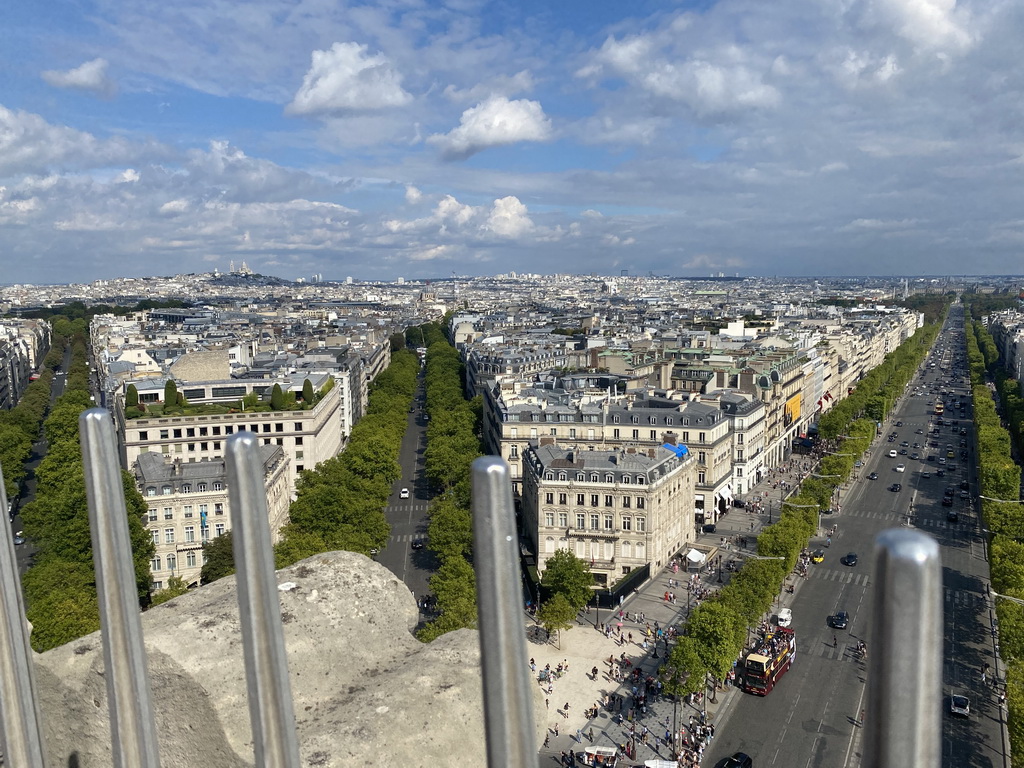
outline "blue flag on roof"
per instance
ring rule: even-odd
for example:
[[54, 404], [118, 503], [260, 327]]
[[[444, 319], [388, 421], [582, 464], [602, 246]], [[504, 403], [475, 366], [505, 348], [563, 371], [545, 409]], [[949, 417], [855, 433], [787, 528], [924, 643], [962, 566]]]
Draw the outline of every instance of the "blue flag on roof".
[[677, 457], [682, 458], [688, 454], [688, 448], [684, 445], [675, 445], [666, 443], [661, 446], [671, 451], [677, 455]]

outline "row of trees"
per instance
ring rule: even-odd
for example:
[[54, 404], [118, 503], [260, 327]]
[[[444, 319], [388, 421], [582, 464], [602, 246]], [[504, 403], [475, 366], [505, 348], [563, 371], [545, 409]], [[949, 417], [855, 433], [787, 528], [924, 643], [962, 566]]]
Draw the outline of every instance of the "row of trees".
[[471, 505], [470, 466], [473, 460], [481, 455], [479, 398], [468, 402], [463, 395], [464, 369], [459, 353], [447, 340], [439, 323], [430, 323], [407, 330], [406, 337], [413, 343], [421, 343], [427, 347], [424, 380], [428, 421], [427, 444], [424, 455], [424, 472], [434, 491], [429, 513], [428, 533], [429, 547], [441, 564], [430, 582], [431, 589], [437, 600], [438, 617], [419, 632], [420, 639], [428, 642], [440, 635], [457, 629], [476, 626], [477, 617]]
[[3, 470], [6, 495], [9, 500], [14, 499], [18, 494], [26, 476], [26, 463], [30, 460], [32, 444], [37, 438], [50, 401], [50, 389], [53, 375], [51, 370], [45, 369], [37, 380], [28, 385], [15, 407], [7, 411], [0, 411], [0, 466]]
[[[1024, 600], [1024, 511], [1021, 504], [1014, 501], [1020, 497], [1021, 469], [1013, 460], [1011, 450], [1011, 430], [1019, 436], [1021, 429], [1019, 382], [1007, 378], [1000, 368], [997, 349], [987, 328], [975, 320], [966, 327], [967, 360], [972, 382], [979, 495], [990, 499], [979, 499], [983, 524], [990, 536], [989, 556], [991, 582], [996, 593]], [[1008, 728], [1012, 754], [1019, 755], [1024, 747], [1024, 606], [1008, 600], [997, 600], [995, 605], [998, 618], [1001, 653], [1006, 665]], [[1004, 398], [1003, 403], [1010, 426], [1010, 431], [1002, 425], [986, 381], [986, 373], [994, 374], [1002, 392], [1013, 390], [1014, 399]], [[973, 315], [984, 306], [972, 301], [968, 308]], [[1010, 502], [990, 501], [1004, 498]]]
[[883, 399], [900, 395], [925, 355], [938, 330], [936, 326], [925, 326], [888, 356], [883, 364], [864, 377], [850, 396], [836, 405], [819, 423], [821, 434], [838, 448], [820, 461], [817, 477], [808, 477], [781, 509], [779, 520], [763, 529], [757, 540], [757, 557], [749, 559], [717, 594], [691, 611], [685, 630], [673, 647], [661, 673], [666, 690], [677, 697], [701, 691], [708, 676], [720, 681], [724, 679], [745, 647], [748, 629], [769, 611], [785, 580], [818, 528], [819, 510], [831, 505], [836, 488], [850, 477], [856, 461], [868, 447], [875, 433], [874, 420], [865, 417]]
[[[100, 628], [82, 456], [79, 439], [79, 416], [91, 405], [86, 336], [77, 327], [70, 338], [72, 357], [64, 393], [56, 400], [43, 425], [49, 449], [36, 471], [36, 497], [21, 510], [25, 533], [37, 548], [34, 564], [25, 575], [24, 587], [28, 620], [33, 624], [32, 645], [38, 652], [55, 647]], [[148, 604], [150, 583], [149, 565], [155, 548], [143, 522], [147, 507], [130, 474], [122, 471], [122, 476], [138, 597], [142, 605]], [[61, 318], [69, 327], [82, 323]]]

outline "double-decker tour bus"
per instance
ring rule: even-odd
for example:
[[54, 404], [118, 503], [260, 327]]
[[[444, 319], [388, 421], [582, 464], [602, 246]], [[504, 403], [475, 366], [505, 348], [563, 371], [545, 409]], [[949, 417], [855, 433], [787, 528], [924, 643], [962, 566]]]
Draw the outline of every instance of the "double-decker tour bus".
[[934, 411], [935, 415], [940, 416], [944, 415], [944, 403], [941, 401], [935, 401]]
[[767, 634], [747, 656], [744, 661], [743, 672], [743, 688], [746, 692], [763, 696], [768, 694], [782, 675], [790, 668], [796, 654], [796, 642], [794, 629], [786, 627], [779, 627], [774, 631]]

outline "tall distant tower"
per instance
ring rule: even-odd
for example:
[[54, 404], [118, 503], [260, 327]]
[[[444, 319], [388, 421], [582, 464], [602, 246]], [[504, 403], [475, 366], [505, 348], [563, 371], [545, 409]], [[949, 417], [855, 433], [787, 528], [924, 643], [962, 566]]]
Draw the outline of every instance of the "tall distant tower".
[[229, 273], [234, 273], [235, 271], [234, 261], [232, 259], [229, 263]]

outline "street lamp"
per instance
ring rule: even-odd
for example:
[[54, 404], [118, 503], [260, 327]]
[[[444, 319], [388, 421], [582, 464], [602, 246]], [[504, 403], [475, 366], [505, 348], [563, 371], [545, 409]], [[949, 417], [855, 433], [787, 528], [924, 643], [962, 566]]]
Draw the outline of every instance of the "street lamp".
[[813, 508], [818, 510], [817, 526], [816, 533], [820, 526], [821, 513], [820, 510], [820, 505], [816, 504], [802, 505], [795, 504], [785, 500], [781, 500], [781, 505], [787, 505], [796, 508]]
[[977, 498], [991, 501], [1003, 503], [1024, 503], [1024, 500], [1020, 499], [1016, 500], [1001, 499], [980, 495]]

